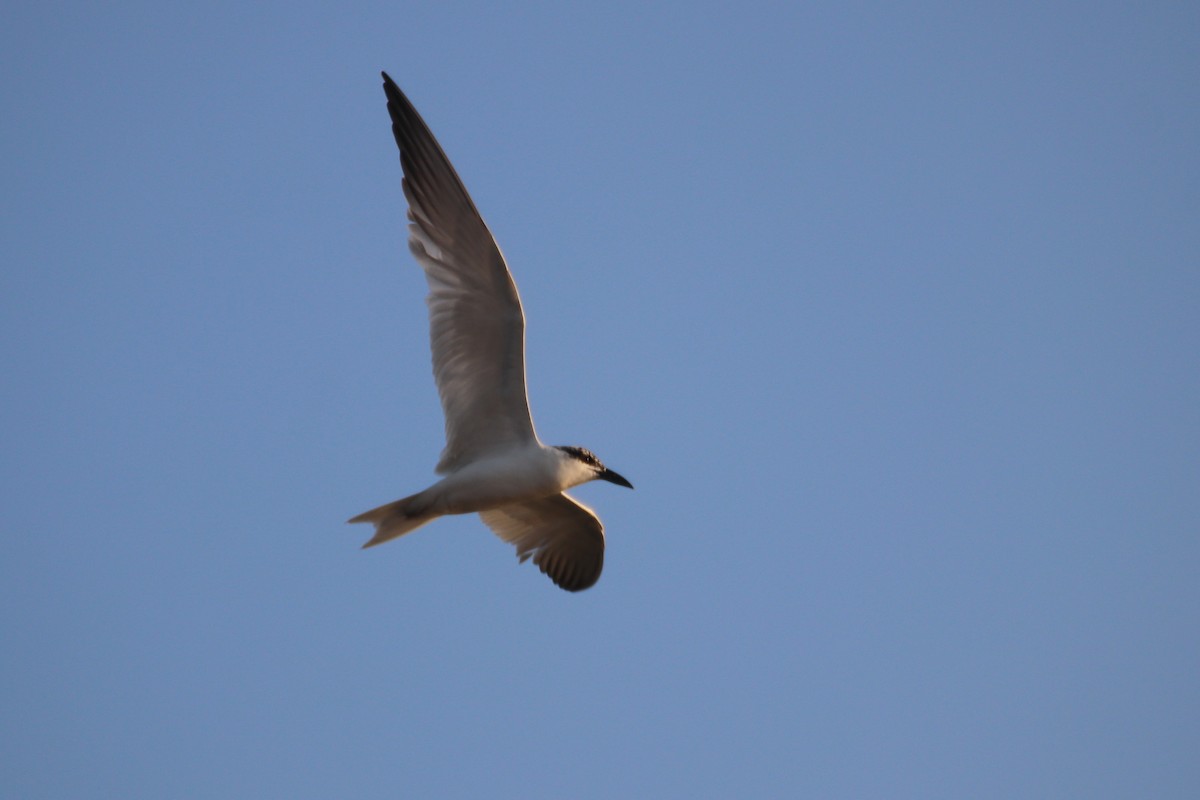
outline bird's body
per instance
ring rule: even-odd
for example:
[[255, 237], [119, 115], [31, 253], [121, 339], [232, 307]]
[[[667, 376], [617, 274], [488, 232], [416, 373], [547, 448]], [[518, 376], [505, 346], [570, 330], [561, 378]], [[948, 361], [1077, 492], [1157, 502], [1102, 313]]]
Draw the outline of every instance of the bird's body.
[[385, 73], [384, 86], [404, 174], [403, 189], [409, 204], [409, 246], [428, 279], [434, 373], [446, 420], [447, 444], [436, 469], [446, 477], [421, 492], [361, 514], [349, 522], [372, 522], [377, 530], [367, 547], [396, 538], [446, 514], [477, 513], [499, 537], [515, 545], [522, 561], [531, 558], [559, 586], [572, 592], [587, 588], [598, 580], [603, 565], [604, 529], [593, 512], [564, 494], [564, 490], [597, 478], [632, 488], [631, 484], [581, 447], [545, 447], [535, 434], [526, 396], [524, 368], [524, 317], [516, 287], [498, 247], [446, 156], [414, 108]]

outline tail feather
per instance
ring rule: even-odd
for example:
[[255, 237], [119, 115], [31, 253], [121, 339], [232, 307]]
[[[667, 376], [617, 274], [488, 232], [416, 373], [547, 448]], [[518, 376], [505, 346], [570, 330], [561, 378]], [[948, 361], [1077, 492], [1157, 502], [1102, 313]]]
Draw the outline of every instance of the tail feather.
[[364, 549], [392, 540], [410, 532], [435, 519], [439, 514], [429, 512], [427, 503], [423, 502], [423, 498], [418, 494], [370, 510], [350, 519], [347, 523], [372, 523], [375, 527], [375, 535], [363, 545]]

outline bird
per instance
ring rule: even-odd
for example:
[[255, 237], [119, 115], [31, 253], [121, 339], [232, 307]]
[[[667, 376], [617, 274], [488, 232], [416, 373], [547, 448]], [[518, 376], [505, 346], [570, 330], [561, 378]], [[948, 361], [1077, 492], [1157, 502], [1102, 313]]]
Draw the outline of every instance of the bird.
[[403, 173], [401, 187], [408, 204], [408, 247], [427, 278], [433, 372], [445, 419], [446, 444], [434, 471], [443, 477], [424, 490], [357, 515], [347, 522], [374, 524], [374, 536], [362, 546], [367, 549], [405, 535], [442, 516], [475, 513], [501, 539], [515, 546], [520, 563], [530, 560], [557, 586], [572, 593], [592, 587], [602, 574], [605, 548], [604, 528], [594, 511], [567, 494], [565, 490], [596, 479], [632, 489], [633, 485], [583, 446], [544, 446], [535, 432], [527, 397], [524, 350], [525, 317], [516, 286], [504, 256], [449, 159], [414, 106], [385, 71], [383, 85]]

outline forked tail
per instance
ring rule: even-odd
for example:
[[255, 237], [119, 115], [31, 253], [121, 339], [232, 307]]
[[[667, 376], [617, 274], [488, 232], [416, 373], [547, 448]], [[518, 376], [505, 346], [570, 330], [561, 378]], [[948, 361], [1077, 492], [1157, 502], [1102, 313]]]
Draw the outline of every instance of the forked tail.
[[373, 509], [350, 519], [347, 523], [372, 523], [375, 527], [375, 535], [363, 545], [364, 549], [392, 540], [410, 532], [435, 519], [439, 514], [429, 512], [428, 503], [420, 493]]

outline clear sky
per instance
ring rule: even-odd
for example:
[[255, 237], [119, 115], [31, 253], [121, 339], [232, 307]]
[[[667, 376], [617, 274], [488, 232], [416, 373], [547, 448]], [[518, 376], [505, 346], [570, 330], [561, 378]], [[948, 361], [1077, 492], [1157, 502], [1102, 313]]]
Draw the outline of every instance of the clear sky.
[[[17, 3], [0, 30], [0, 355], [0, 548], [0, 787], [18, 798], [492, 797], [1195, 798], [1200, 794], [1200, 13], [1197, 3], [66, 3]], [[434, 128], [508, 257], [526, 305], [530, 399], [544, 441], [589, 446], [638, 490], [593, 483], [577, 492], [606, 522], [609, 548], [602, 581], [579, 596], [560, 591], [472, 517], [450, 518], [370, 552], [349, 516], [427, 486], [443, 440], [429, 361], [423, 278], [405, 248], [400, 172], [378, 75], [387, 69]]]

